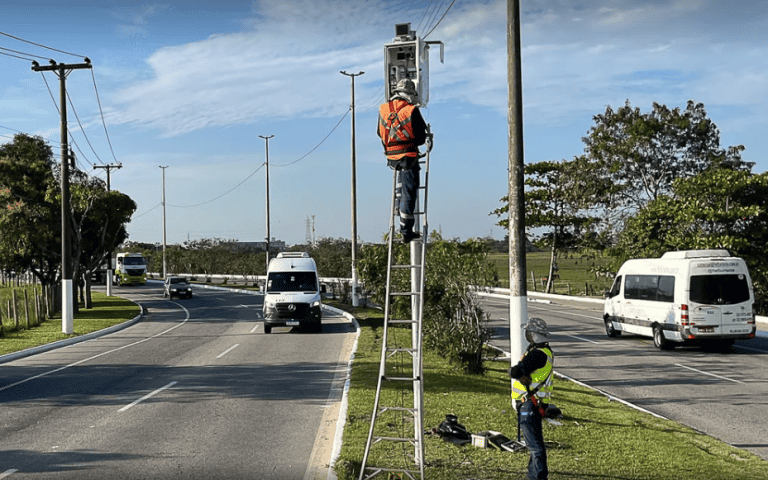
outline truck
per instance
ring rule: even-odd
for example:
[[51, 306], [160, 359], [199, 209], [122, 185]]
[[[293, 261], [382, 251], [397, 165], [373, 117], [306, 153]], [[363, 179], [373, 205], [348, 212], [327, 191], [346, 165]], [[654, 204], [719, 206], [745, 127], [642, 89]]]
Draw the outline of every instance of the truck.
[[116, 254], [116, 259], [114, 275], [114, 281], [117, 285], [136, 284], [145, 285], [147, 276], [147, 267], [146, 260], [141, 253], [135, 253], [125, 252]]
[[269, 334], [274, 326], [295, 326], [319, 332], [321, 328], [322, 313], [321, 308], [321, 288], [315, 260], [306, 252], [282, 252], [271, 260], [268, 267], [267, 280], [263, 305], [264, 333]]
[[613, 338], [624, 332], [651, 337], [656, 348], [666, 350], [685, 344], [701, 344], [715, 347], [719, 350], [729, 351], [735, 340], [754, 338], [756, 333], [755, 316], [753, 311], [754, 295], [753, 286], [745, 260], [731, 255], [726, 249], [669, 251], [660, 258], [627, 260], [619, 269], [611, 289], [605, 293], [604, 318], [606, 334]]

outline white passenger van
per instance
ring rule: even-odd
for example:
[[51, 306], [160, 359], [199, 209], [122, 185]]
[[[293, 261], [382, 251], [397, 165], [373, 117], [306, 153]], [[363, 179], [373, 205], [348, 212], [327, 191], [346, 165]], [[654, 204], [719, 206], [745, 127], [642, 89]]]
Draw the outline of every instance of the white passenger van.
[[321, 308], [321, 290], [315, 261], [305, 252], [281, 252], [269, 262], [263, 308], [264, 326], [265, 333], [270, 334], [274, 326], [298, 326], [320, 332], [322, 315]]
[[653, 337], [655, 346], [660, 349], [670, 349], [681, 343], [697, 343], [708, 344], [727, 351], [736, 340], [754, 338], [756, 330], [755, 319], [752, 308], [754, 300], [753, 288], [747, 267], [743, 259], [731, 256], [726, 250], [691, 250], [667, 252], [659, 259], [635, 259], [626, 261], [619, 270], [610, 291], [605, 293], [604, 318], [606, 332], [609, 337], [615, 337], [624, 332]]

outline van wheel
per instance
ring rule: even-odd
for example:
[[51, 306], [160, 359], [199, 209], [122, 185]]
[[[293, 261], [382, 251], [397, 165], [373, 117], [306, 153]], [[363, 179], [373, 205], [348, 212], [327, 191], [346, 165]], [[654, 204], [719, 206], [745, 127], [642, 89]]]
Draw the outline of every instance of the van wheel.
[[661, 327], [657, 325], [653, 329], [653, 339], [655, 347], [661, 350], [670, 350], [674, 348], [674, 344], [665, 339]]
[[607, 336], [613, 338], [617, 337], [621, 335], [621, 331], [615, 329], [613, 325], [613, 322], [606, 318], [605, 323], [605, 327]]
[[268, 325], [264, 324], [264, 333], [266, 334], [270, 334], [272, 330], [272, 327]]

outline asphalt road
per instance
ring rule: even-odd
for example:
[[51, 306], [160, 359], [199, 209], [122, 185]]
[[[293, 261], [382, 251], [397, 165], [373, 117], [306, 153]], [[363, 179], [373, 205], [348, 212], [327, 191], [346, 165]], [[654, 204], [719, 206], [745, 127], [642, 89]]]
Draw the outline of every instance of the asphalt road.
[[[768, 461], [768, 339], [763, 337], [739, 342], [726, 354], [710, 352], [698, 347], [677, 347], [674, 351], [662, 352], [653, 347], [653, 339], [625, 334], [617, 338], [610, 338], [605, 334], [601, 306], [575, 303], [548, 304], [528, 301], [528, 317], [539, 317], [547, 321], [551, 334], [551, 344], [555, 354], [555, 371], [561, 373], [653, 412], [691, 427], [738, 447], [748, 449]], [[488, 297], [482, 300], [485, 310], [491, 314], [494, 331], [493, 344], [509, 352], [509, 300]]]
[[328, 414], [340, 400], [354, 329], [348, 321], [324, 314], [323, 331], [317, 335], [278, 327], [265, 336], [261, 319], [262, 296], [196, 289], [194, 299], [165, 300], [160, 285], [116, 288], [115, 294], [140, 302], [149, 312], [142, 321], [115, 334], [0, 365], [0, 478], [69, 479], [295, 479], [314, 478], [311, 468], [318, 463], [318, 445], [332, 443], [333, 436], [320, 427], [330, 424]]

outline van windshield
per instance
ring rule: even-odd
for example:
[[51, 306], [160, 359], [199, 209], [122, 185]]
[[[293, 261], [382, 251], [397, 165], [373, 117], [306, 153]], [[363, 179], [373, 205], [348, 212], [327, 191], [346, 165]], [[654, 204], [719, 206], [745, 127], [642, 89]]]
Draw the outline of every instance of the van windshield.
[[748, 282], [745, 274], [735, 274], [731, 275], [709, 275], [691, 276], [690, 285], [690, 300], [695, 303], [715, 305], [731, 305], [745, 302], [750, 299]]
[[317, 292], [317, 281], [315, 272], [272, 272], [268, 277], [267, 292], [287, 292], [308, 291]]
[[145, 265], [145, 259], [142, 257], [123, 257], [123, 264], [126, 265], [131, 265], [136, 266], [141, 265]]

